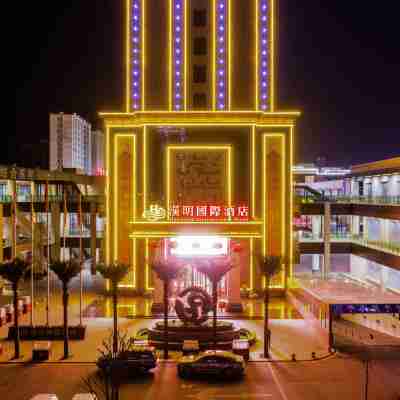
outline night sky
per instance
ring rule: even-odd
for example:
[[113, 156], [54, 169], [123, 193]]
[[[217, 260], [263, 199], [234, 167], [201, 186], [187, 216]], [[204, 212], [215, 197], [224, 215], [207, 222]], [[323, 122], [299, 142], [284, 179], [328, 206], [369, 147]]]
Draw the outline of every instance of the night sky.
[[[398, 18], [400, 6], [391, 1], [378, 3], [341, 0], [280, 0], [278, 102], [281, 109], [300, 109], [303, 113], [298, 125], [296, 162], [313, 162], [318, 155], [326, 157], [330, 165], [345, 165], [381, 159], [400, 155], [400, 39]], [[40, 151], [36, 144], [48, 139], [48, 112], [75, 112], [98, 124], [97, 110], [121, 110], [123, 101], [123, 69], [121, 52], [123, 47], [122, 0], [75, 0], [67, 2], [24, 2], [23, 10], [17, 9], [19, 38], [15, 43], [19, 50], [16, 54], [16, 133], [9, 132], [8, 151], [1, 151], [0, 163], [30, 164], [28, 153], [38, 155], [48, 150], [45, 143]]]

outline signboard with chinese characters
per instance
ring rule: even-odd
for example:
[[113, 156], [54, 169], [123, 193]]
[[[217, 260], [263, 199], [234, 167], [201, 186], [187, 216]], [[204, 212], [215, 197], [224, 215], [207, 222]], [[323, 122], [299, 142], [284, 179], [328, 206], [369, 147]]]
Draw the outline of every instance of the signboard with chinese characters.
[[171, 201], [182, 201], [191, 203], [196, 202], [210, 202], [214, 203], [227, 201], [228, 167], [228, 152], [224, 149], [213, 149], [208, 151], [201, 148], [197, 150], [187, 149], [174, 149], [172, 158], [171, 173]]
[[177, 204], [171, 204], [169, 211], [169, 215], [171, 220], [216, 221], [249, 221], [249, 207], [246, 205], [234, 205], [234, 206], [210, 204], [196, 204], [198, 205], [188, 204], [179, 205]]
[[243, 204], [239, 205], [203, 204], [205, 203], [194, 204], [190, 204], [171, 204], [168, 210], [156, 204], [151, 205], [143, 214], [143, 218], [149, 221], [160, 221], [168, 219], [174, 221], [249, 221], [249, 206]]

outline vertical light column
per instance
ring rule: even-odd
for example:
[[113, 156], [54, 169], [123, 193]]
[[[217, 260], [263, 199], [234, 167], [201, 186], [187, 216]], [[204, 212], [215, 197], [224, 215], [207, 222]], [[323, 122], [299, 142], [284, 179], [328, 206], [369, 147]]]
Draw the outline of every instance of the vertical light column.
[[257, 83], [258, 81], [257, 96], [258, 108], [264, 111], [269, 111], [271, 108], [271, 71], [272, 73], [271, 50], [273, 44], [271, 40], [272, 28], [272, 15], [271, 11], [273, 0], [258, 0], [257, 7], [258, 7], [257, 12], [257, 58], [258, 62], [257, 69]]
[[130, 70], [130, 75], [127, 81], [128, 81], [130, 97], [128, 107], [132, 111], [136, 111], [143, 109], [144, 99], [143, 82], [144, 52], [144, 48], [143, 44], [144, 36], [143, 28], [144, 24], [142, 0], [128, 0], [128, 4], [130, 4], [130, 16], [129, 20], [130, 40], [127, 45], [128, 49], [127, 53], [129, 54], [128, 61], [130, 65], [129, 72]]
[[174, 111], [186, 110], [186, 66], [187, 62], [186, 57], [186, 31], [187, 27], [186, 18], [186, 0], [172, 0], [171, 20], [171, 51], [172, 53], [170, 57], [172, 77], [171, 82], [170, 96], [172, 97], [170, 100], [170, 105]]
[[229, 108], [229, 72], [229, 42], [230, 38], [229, 29], [229, 11], [230, 0], [216, 0], [215, 4], [214, 41], [214, 49], [215, 53], [214, 58], [214, 76], [215, 74], [214, 83], [214, 102], [213, 100], [214, 109], [221, 110], [225, 110]]

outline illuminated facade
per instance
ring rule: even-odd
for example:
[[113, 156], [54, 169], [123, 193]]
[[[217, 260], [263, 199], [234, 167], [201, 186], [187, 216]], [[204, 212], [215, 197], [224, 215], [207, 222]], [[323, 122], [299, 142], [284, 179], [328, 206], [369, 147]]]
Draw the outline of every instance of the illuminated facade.
[[[255, 253], [290, 256], [292, 249], [291, 221], [292, 209], [292, 165], [295, 121], [299, 112], [279, 112], [275, 106], [275, 0], [232, 1], [228, 0], [126, 0], [126, 99], [124, 112], [101, 112], [105, 122], [106, 135], [107, 185], [105, 254], [108, 262], [119, 260], [131, 264], [132, 271], [123, 286], [144, 291], [157, 287], [158, 283], [147, 263], [154, 241], [168, 243], [185, 243], [175, 238], [190, 237], [226, 238], [232, 243], [239, 243], [243, 250], [237, 258], [237, 266], [228, 276], [228, 301], [240, 304], [240, 288], [262, 289], [262, 281], [255, 263]], [[289, 262], [284, 272], [273, 284], [278, 289], [285, 289], [292, 272]], [[241, 206], [242, 218], [236, 218]]]

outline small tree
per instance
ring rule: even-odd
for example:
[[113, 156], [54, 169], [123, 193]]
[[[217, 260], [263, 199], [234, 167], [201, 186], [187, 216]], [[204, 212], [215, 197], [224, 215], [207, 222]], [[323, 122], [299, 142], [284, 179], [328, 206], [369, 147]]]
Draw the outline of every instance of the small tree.
[[160, 280], [163, 281], [164, 289], [163, 287], [164, 301], [164, 359], [168, 359], [168, 322], [169, 288], [171, 280], [176, 279], [182, 266], [177, 261], [173, 260], [156, 259], [150, 262], [151, 267], [155, 272]]
[[272, 279], [276, 275], [281, 272], [284, 261], [282, 256], [268, 255], [263, 256], [257, 256], [258, 263], [261, 273], [265, 279], [264, 304], [265, 308], [264, 313], [264, 357], [267, 358], [269, 357], [269, 347], [271, 335], [269, 329], [269, 310], [268, 310], [270, 298], [270, 287]]
[[97, 271], [106, 279], [110, 280], [111, 287], [113, 306], [113, 351], [116, 355], [118, 352], [118, 313], [117, 309], [118, 305], [118, 286], [124, 278], [125, 278], [129, 271], [129, 265], [121, 263], [115, 262], [109, 265], [102, 264], [97, 266]]
[[20, 359], [20, 339], [19, 326], [18, 303], [18, 288], [20, 283], [22, 279], [27, 279], [29, 275], [31, 264], [19, 258], [15, 258], [14, 260], [0, 264], [0, 276], [11, 283], [12, 287], [13, 295], [14, 321], [14, 330], [15, 328], [14, 343], [15, 350], [14, 359]]
[[217, 347], [217, 315], [218, 293], [218, 285], [221, 280], [234, 266], [229, 258], [214, 258], [216, 259], [200, 262], [196, 267], [197, 270], [206, 275], [212, 284], [213, 308], [213, 341], [214, 349], [218, 348]]
[[63, 316], [63, 326], [64, 334], [63, 332], [64, 342], [64, 359], [67, 359], [69, 356], [69, 349], [68, 326], [68, 313], [69, 291], [69, 285], [72, 279], [80, 273], [81, 267], [79, 263], [73, 260], [68, 261], [55, 261], [51, 263], [49, 267], [55, 274], [62, 284], [62, 288]]

